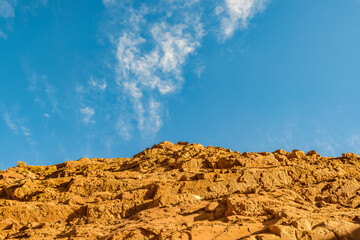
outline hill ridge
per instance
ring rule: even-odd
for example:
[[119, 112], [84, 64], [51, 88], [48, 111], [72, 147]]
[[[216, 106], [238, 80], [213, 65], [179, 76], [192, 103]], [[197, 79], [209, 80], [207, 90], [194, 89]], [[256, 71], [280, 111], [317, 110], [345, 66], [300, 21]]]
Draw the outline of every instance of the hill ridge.
[[180, 142], [176, 144], [165, 141], [128, 158], [83, 158], [49, 166], [28, 166], [21, 162], [15, 167], [0, 172], [0, 238], [11, 239], [54, 239], [58, 238], [71, 239], [246, 239], [360, 239], [360, 156], [353, 153], [345, 153], [340, 157], [323, 157], [313, 150], [306, 153], [300, 150], [251, 153], [241, 153], [220, 147], [206, 147], [196, 143]]

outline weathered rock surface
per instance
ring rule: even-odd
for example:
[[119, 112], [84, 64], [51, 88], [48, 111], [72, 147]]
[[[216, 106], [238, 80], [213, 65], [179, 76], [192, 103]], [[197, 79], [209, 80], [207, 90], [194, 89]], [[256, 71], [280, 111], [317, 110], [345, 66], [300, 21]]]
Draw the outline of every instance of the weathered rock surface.
[[313, 150], [306, 154], [296, 149], [292, 153], [281, 150], [271, 153], [241, 153], [218, 147], [204, 147], [198, 144], [163, 142], [130, 158], [102, 159], [81, 159], [51, 166], [27, 166], [23, 164], [5, 171], [0, 171], [0, 239], [159, 239], [230, 239], [266, 240], [279, 239], [320, 239], [326, 240], [339, 239], [360, 240], [360, 158], [357, 154], [347, 153], [338, 158], [322, 157]]

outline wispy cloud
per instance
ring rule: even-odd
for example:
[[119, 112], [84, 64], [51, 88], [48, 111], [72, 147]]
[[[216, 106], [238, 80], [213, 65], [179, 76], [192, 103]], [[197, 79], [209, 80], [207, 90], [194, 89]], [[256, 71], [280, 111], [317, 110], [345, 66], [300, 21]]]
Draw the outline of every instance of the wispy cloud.
[[91, 123], [95, 123], [95, 121], [94, 120], [90, 121], [93, 116], [95, 113], [95, 109], [91, 107], [83, 107], [85, 108], [80, 109], [80, 113], [82, 117], [82, 121], [86, 124]]
[[47, 4], [47, 0], [34, 0], [30, 1], [18, 0], [0, 0], [0, 18], [2, 18], [6, 20], [0, 22], [0, 38], [4, 39], [6, 40], [8, 36], [7, 32], [12, 30], [12, 25], [13, 21], [12, 21], [15, 17], [15, 12], [16, 14], [18, 8], [22, 10], [18, 12], [26, 13], [30, 12], [33, 16], [36, 15], [37, 9], [38, 8]]
[[101, 91], [105, 91], [107, 86], [107, 83], [105, 79], [96, 79], [92, 76], [91, 75], [89, 82], [88, 80], [88, 85], [93, 88], [97, 89]]
[[143, 51], [146, 40], [137, 34], [130, 33], [125, 33], [119, 38], [117, 48], [117, 58], [118, 62], [117, 69], [118, 76], [117, 77], [118, 83], [134, 88], [134, 84], [140, 89], [146, 89], [157, 90], [161, 94], [167, 94], [173, 92], [179, 87], [182, 80], [182, 69], [185, 61], [189, 54], [193, 53], [200, 44], [199, 41], [202, 36], [201, 31], [201, 27], [197, 28], [200, 32], [196, 32], [195, 36], [185, 31], [190, 27], [182, 24], [171, 26], [165, 23], [161, 23], [153, 26], [151, 30], [152, 44], [154, 44], [153, 49], [147, 52]]
[[162, 116], [162, 109], [161, 111], [162, 106], [159, 102], [152, 100], [150, 100], [149, 105], [149, 119], [152, 120], [146, 123], [150, 125], [149, 126], [145, 126], [145, 129], [150, 129], [151, 131], [151, 133], [155, 133], [159, 131], [163, 123], [162, 124], [162, 119], [161, 114]]
[[201, 75], [206, 68], [206, 66], [204, 65], [197, 65], [194, 70], [194, 71], [198, 77], [199, 79], [201, 76]]
[[47, 110], [54, 114], [59, 112], [59, 108], [58, 110], [59, 102], [57, 96], [57, 88], [50, 83], [47, 76], [45, 75], [39, 75], [33, 72], [29, 74], [29, 70], [27, 70], [29, 77], [28, 76], [29, 85], [28, 90], [34, 94], [34, 102], [44, 109], [49, 109]]
[[0, 17], [7, 18], [11, 18], [15, 16], [14, 11], [15, 13], [15, 7], [17, 3], [16, 0], [3, 0], [1, 1], [0, 2]]
[[343, 147], [339, 137], [337, 133], [330, 128], [326, 128], [321, 122], [315, 121], [314, 124], [315, 124], [313, 132], [314, 135], [313, 140], [315, 148], [318, 149], [319, 153], [323, 153], [324, 155], [331, 156], [335, 156], [338, 154], [337, 149], [341, 149]]
[[103, 4], [108, 7], [116, 3], [116, 0], [102, 0]]
[[[179, 24], [171, 26], [163, 22], [152, 25], [150, 32], [151, 36], [150, 40], [153, 46], [151, 50], [145, 51], [143, 46], [148, 42], [137, 33], [125, 33], [119, 38], [117, 46], [117, 57], [118, 63], [117, 68], [117, 82], [124, 88], [124, 92], [130, 96], [137, 115], [138, 125], [139, 129], [145, 130], [145, 126], [154, 126], [154, 132], [159, 130], [158, 125], [149, 124], [149, 122], [157, 122], [157, 117], [152, 113], [154, 106], [161, 104], [153, 98], [155, 94], [164, 95], [172, 93], [179, 89], [183, 80], [182, 73], [182, 69], [187, 58], [200, 45], [199, 41], [202, 36], [202, 30], [201, 26], [196, 26], [196, 30], [191, 25]], [[149, 106], [145, 109], [144, 104], [150, 102], [144, 93], [150, 94], [151, 100]]]
[[349, 145], [352, 150], [353, 151], [359, 154], [360, 154], [360, 135], [358, 134], [353, 134], [348, 140]]
[[[80, 111], [81, 116], [80, 120], [86, 127], [89, 123], [93, 124], [105, 121], [109, 125], [109, 111], [116, 111], [114, 110], [116, 106], [109, 107], [110, 103], [106, 102], [111, 98], [112, 98], [111, 94], [108, 90], [108, 84], [105, 78], [101, 78], [91, 75], [87, 81], [76, 83], [74, 87], [77, 102], [74, 103], [74, 107], [76, 108], [76, 111]], [[96, 111], [99, 113], [95, 115]], [[115, 115], [112, 112], [111, 115]], [[80, 110], [78, 109], [80, 105]]]
[[[176, 93], [180, 91], [184, 82], [183, 70], [189, 58], [194, 55], [201, 46], [202, 39], [207, 33], [206, 28], [210, 30], [220, 22], [221, 39], [230, 38], [236, 29], [246, 27], [250, 19], [258, 12], [264, 9], [266, 0], [225, 0], [219, 4], [215, 4], [216, 12], [209, 16], [213, 19], [202, 20], [204, 11], [209, 12], [213, 11], [214, 4], [203, 2], [199, 0], [178, 0], [168, 1], [162, 0], [152, 3], [146, 3], [136, 4], [131, 1], [102, 0], [107, 9], [110, 19], [107, 35], [116, 48], [116, 64], [115, 68], [117, 85], [122, 89], [121, 93], [125, 95], [131, 104], [133, 113], [125, 115], [131, 119], [124, 121], [124, 114], [119, 113], [115, 128], [119, 134], [128, 139], [134, 128], [129, 126], [135, 121], [138, 130], [146, 135], [157, 133], [163, 124], [162, 118], [164, 109], [163, 103], [168, 95]], [[206, 66], [201, 66], [194, 70], [199, 77]], [[90, 81], [92, 86], [100, 86], [97, 82]]]
[[216, 14], [221, 17], [221, 29], [223, 34], [223, 38], [226, 39], [232, 36], [234, 32], [238, 29], [242, 29], [246, 28], [250, 19], [257, 13], [263, 11], [268, 0], [225, 0], [223, 4], [219, 5], [216, 9]]
[[126, 140], [132, 139], [130, 138], [132, 137], [131, 133], [133, 129], [133, 127], [131, 123], [129, 118], [120, 117], [116, 123], [115, 127], [117, 134]]
[[32, 138], [31, 130], [27, 127], [25, 125], [25, 120], [12, 115], [10, 113], [6, 112], [3, 114], [3, 118], [8, 128], [12, 130], [14, 134], [19, 134], [19, 131], [24, 136], [27, 142], [31, 145], [37, 144], [36, 143]]
[[17, 134], [18, 130], [18, 128], [16, 124], [14, 122], [10, 117], [8, 113], [5, 113], [3, 116], [3, 118], [6, 124], [13, 132]]
[[31, 132], [30, 129], [24, 126], [21, 126], [21, 129], [25, 137], [26, 136], [31, 136]]
[[0, 29], [0, 38], [7, 39], [7, 35]]
[[143, 134], [148, 135], [158, 132], [162, 125], [162, 98], [180, 90], [184, 81], [183, 76], [183, 69], [189, 56], [195, 53], [204, 35], [203, 27], [198, 14], [191, 8], [199, 1], [160, 1], [154, 5], [141, 4], [141, 6], [135, 7], [128, 1], [103, 1], [104, 4], [115, 17], [119, 14], [114, 9], [126, 11], [127, 15], [116, 19], [120, 23], [119, 32], [114, 32], [110, 37], [116, 47], [116, 80], [117, 84], [128, 98], [134, 112], [126, 115], [131, 118], [130, 121], [124, 121], [123, 114], [119, 114], [116, 126], [118, 133], [128, 139], [134, 129], [128, 126], [133, 122], [137, 122], [137, 128]]

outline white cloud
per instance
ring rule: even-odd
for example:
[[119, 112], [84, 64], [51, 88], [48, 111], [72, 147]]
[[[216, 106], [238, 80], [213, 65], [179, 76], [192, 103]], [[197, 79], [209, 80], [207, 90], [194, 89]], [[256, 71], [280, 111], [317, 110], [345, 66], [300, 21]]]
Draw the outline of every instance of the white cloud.
[[8, 113], [5, 113], [3, 116], [3, 118], [6, 124], [10, 129], [14, 131], [14, 133], [17, 133], [18, 127], [15, 123], [11, 118]]
[[155, 133], [159, 131], [162, 125], [161, 110], [162, 107], [160, 103], [152, 99], [151, 99], [149, 103], [149, 117], [150, 121], [147, 123], [150, 125], [145, 128], [150, 130], [150, 133]]
[[7, 35], [1, 30], [0, 31], [0, 38], [7, 39]]
[[204, 65], [197, 65], [195, 69], [194, 70], [194, 71], [198, 77], [199, 78], [200, 78], [202, 73], [203, 73], [206, 68], [206, 66]]
[[49, 101], [52, 108], [52, 112], [57, 112], [59, 111], [58, 108], [59, 103], [56, 94], [57, 96], [57, 89], [48, 82], [45, 82], [45, 91], [48, 101]]
[[239, 28], [246, 28], [250, 19], [257, 13], [262, 11], [265, 9], [265, 5], [268, 0], [223, 0], [225, 1], [224, 5], [221, 5], [216, 8], [216, 14], [221, 16], [221, 29], [223, 33], [223, 38], [226, 39], [232, 36], [235, 30]]
[[[123, 114], [117, 117], [116, 128], [118, 133], [128, 139], [132, 131], [130, 127], [133, 123], [137, 123], [137, 129], [146, 134], [158, 132], [163, 124], [162, 118], [164, 109], [163, 102], [165, 97], [180, 91], [184, 82], [183, 70], [190, 56], [195, 55], [197, 50], [201, 46], [201, 42], [206, 33], [204, 29], [212, 31], [221, 21], [221, 39], [230, 38], [236, 29], [246, 27], [250, 19], [258, 12], [263, 11], [266, 0], [224, 0], [220, 3], [213, 3], [196, 0], [161, 0], [150, 3], [144, 2], [137, 4], [129, 0], [102, 0], [110, 19], [106, 34], [116, 48], [116, 58], [117, 62], [115, 68], [117, 85], [121, 87], [122, 92], [128, 99], [119, 98], [119, 104], [131, 104], [131, 111], [125, 114], [130, 120], [125, 121]], [[199, 77], [206, 66], [198, 66], [194, 71]], [[89, 85], [95, 88], [102, 85], [90, 78]], [[216, 7], [216, 15], [207, 14], [206, 19], [202, 19], [204, 14], [212, 11]], [[123, 109], [129, 110], [128, 106]]]
[[21, 9], [20, 13], [31, 13], [34, 17], [36, 14], [37, 10], [40, 6], [44, 6], [47, 4], [47, 0], [33, 0], [29, 1], [19, 0], [0, 0], [0, 19], [4, 17], [4, 20], [0, 21], [0, 38], [7, 39], [7, 31], [11, 31], [13, 28], [12, 29], [13, 22], [13, 18], [15, 18], [15, 13], [17, 8]]
[[[118, 64], [116, 70], [118, 84], [123, 87], [125, 93], [129, 95], [135, 111], [139, 129], [148, 132], [157, 132], [162, 124], [159, 116], [158, 109], [161, 109], [160, 103], [154, 99], [150, 101], [145, 95], [166, 95], [174, 92], [181, 88], [183, 80], [182, 73], [185, 62], [189, 55], [195, 52], [195, 49], [200, 45], [200, 41], [203, 35], [201, 24], [193, 21], [194, 25], [184, 24], [180, 24], [170, 25], [164, 22], [153, 24], [150, 30], [150, 34], [151, 38], [147, 40], [141, 37], [139, 33], [125, 32], [119, 39], [117, 45], [117, 58]], [[147, 43], [153, 45], [152, 49], [144, 50]], [[145, 107], [144, 103], [149, 103], [149, 106]]]
[[48, 118], [51, 116], [47, 113], [45, 113], [44, 112], [43, 117]]
[[4, 0], [0, 1], [0, 17], [7, 18], [9, 18], [14, 17], [14, 13], [15, 9], [14, 8], [16, 5], [16, 1], [13, 1]]
[[39, 105], [44, 108], [49, 107], [51, 108], [51, 112], [55, 113], [59, 112], [58, 105], [59, 107], [59, 102], [57, 96], [57, 88], [50, 83], [46, 75], [43, 75], [39, 76], [38, 74], [34, 73], [28, 73], [31, 72], [29, 69], [25, 69], [26, 73], [27, 71], [29, 76], [28, 78], [29, 84], [28, 90], [34, 94], [34, 102], [35, 102]]
[[3, 118], [6, 124], [14, 133], [14, 134], [18, 134], [18, 131], [22, 132], [22, 133], [26, 140], [30, 145], [33, 145], [37, 143], [32, 139], [32, 138], [30, 129], [24, 125], [25, 120], [20, 118], [15, 118], [8, 113], [4, 113]]
[[117, 70], [119, 83], [124, 83], [129, 82], [136, 83], [141, 88], [146, 88], [156, 90], [161, 94], [167, 94], [173, 92], [179, 87], [182, 80], [182, 69], [185, 61], [189, 54], [193, 53], [200, 44], [197, 38], [185, 32], [187, 26], [181, 25], [170, 26], [164, 23], [154, 25], [151, 31], [152, 39], [155, 46], [152, 50], [146, 53], [142, 52], [142, 44], [146, 44], [146, 40], [135, 34], [124, 33], [119, 39], [117, 49], [117, 57], [118, 63]]
[[116, 0], [102, 0], [103, 4], [107, 7], [108, 7], [116, 3]]
[[133, 127], [129, 120], [129, 118], [126, 119], [128, 120], [125, 120], [121, 118], [119, 118], [117, 122], [115, 127], [117, 134], [124, 138], [126, 140], [130, 140], [132, 136], [131, 133], [133, 131]]
[[143, 95], [140, 89], [137, 87], [135, 82], [124, 82], [123, 86], [126, 94], [127, 94], [130, 96], [130, 100], [132, 103], [133, 107], [135, 111], [136, 117], [138, 123], [138, 127], [139, 129], [143, 129], [145, 119], [144, 114], [145, 112], [141, 99]]
[[20, 127], [25, 138], [27, 142], [31, 145], [35, 145], [36, 144], [36, 140], [35, 142], [32, 137], [31, 130], [28, 128], [24, 126], [20, 126]]
[[107, 86], [107, 84], [105, 80], [105, 79], [98, 80], [91, 76], [89, 81], [88, 82], [89, 86], [96, 89], [103, 91], [105, 91]]
[[43, 5], [47, 5], [48, 1], [49, 0], [39, 0], [39, 2]]
[[27, 127], [23, 126], [21, 126], [21, 129], [25, 137], [26, 136], [30, 136], [31, 134], [30, 128], [29, 130]]
[[357, 152], [355, 153], [360, 153], [360, 135], [354, 134], [348, 139], [349, 145], [351, 147], [352, 151]]
[[[95, 113], [95, 110], [91, 107], [85, 107], [81, 109], [80, 108], [80, 113], [82, 116], [82, 121], [86, 124], [88, 124]], [[91, 123], [93, 123], [96, 121], [91, 121]]]
[[84, 87], [80, 85], [78, 85], [75, 87], [75, 91], [78, 93], [80, 93], [84, 92]]

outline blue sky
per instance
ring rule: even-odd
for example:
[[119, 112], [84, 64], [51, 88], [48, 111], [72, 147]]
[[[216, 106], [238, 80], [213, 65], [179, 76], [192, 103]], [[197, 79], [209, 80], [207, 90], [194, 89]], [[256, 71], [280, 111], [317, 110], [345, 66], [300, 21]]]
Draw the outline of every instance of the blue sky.
[[27, 1], [23, 0], [0, 0], [0, 169], [15, 166], [18, 160], [36, 165], [53, 164], [82, 157], [128, 157], [163, 140], [197, 142], [204, 145], [221, 146], [240, 151], [265, 151], [301, 149], [305, 151], [313, 149], [326, 156], [337, 156], [344, 152], [360, 152], [360, 105], [358, 100], [360, 68], [360, 2], [355, 0], [287, 0], [222, 0], [218, 1], [188, 0], [133, 1], [127, 0], [64, 0], [60, 1], [48, 0]]

